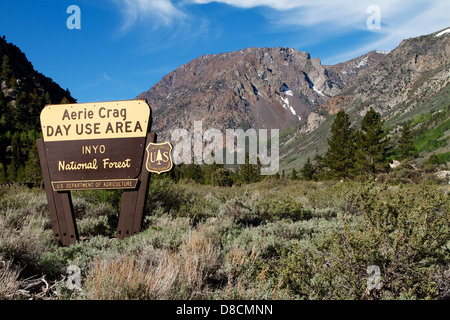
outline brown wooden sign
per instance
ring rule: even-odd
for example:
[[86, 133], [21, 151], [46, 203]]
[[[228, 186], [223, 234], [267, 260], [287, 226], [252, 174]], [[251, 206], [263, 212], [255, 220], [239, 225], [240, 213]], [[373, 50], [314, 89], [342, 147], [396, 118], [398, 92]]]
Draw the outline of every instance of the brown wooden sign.
[[[59, 141], [46, 143], [46, 154], [52, 182], [57, 182], [60, 187], [64, 181], [69, 182], [91, 180], [101, 181], [105, 180], [113, 182], [120, 180], [135, 180], [139, 175], [142, 167], [144, 146], [146, 142], [146, 138], [124, 138], [120, 139], [79, 140], [71, 141]], [[114, 183], [109, 184], [103, 183], [101, 189], [108, 189], [108, 185], [112, 188], [116, 188]], [[76, 185], [72, 184], [67, 190], [77, 190]], [[133, 188], [137, 185], [123, 185], [123, 188]], [[94, 185], [91, 189], [99, 189], [98, 185]], [[80, 189], [86, 189], [85, 184]]]
[[[123, 188], [136, 188], [136, 178], [140, 174], [150, 118], [150, 109], [144, 100], [133, 100], [131, 101], [105, 102], [88, 104], [58, 105], [46, 106], [41, 114], [41, 123], [50, 177], [55, 190], [102, 189], [115, 188], [119, 185], [117, 181], [126, 180], [133, 183], [122, 183]], [[89, 179], [93, 184], [84, 182]], [[107, 181], [111, 183], [103, 183]]]
[[78, 235], [73, 209], [70, 191], [92, 189], [125, 189], [122, 204], [117, 233], [118, 237], [122, 239], [140, 231], [141, 224], [148, 190], [149, 174], [146, 165], [150, 160], [148, 158], [147, 145], [156, 142], [156, 135], [150, 133], [151, 111], [145, 99], [126, 101], [104, 102], [87, 104], [50, 105], [45, 107], [41, 114], [41, 122], [43, 138], [37, 140], [38, 148], [54, 234], [58, 237], [64, 246], [76, 243]]

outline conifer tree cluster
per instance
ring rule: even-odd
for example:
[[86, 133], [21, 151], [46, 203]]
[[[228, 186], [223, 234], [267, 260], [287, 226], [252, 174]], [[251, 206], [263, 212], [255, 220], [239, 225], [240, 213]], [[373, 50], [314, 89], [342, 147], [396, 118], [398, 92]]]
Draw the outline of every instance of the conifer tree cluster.
[[313, 163], [309, 157], [304, 166], [300, 169], [301, 179], [306, 180], [318, 180], [331, 179], [344, 180], [353, 178], [357, 176], [372, 176], [389, 171], [389, 160], [393, 158], [401, 160], [413, 155], [415, 149], [412, 142], [412, 136], [408, 124], [404, 123], [401, 130], [397, 145], [395, 149], [383, 127], [383, 122], [380, 114], [371, 107], [362, 120], [361, 129], [357, 130], [351, 126], [348, 115], [343, 111], [338, 112], [331, 128], [331, 136], [328, 140], [328, 150], [323, 156], [317, 155], [313, 158]]

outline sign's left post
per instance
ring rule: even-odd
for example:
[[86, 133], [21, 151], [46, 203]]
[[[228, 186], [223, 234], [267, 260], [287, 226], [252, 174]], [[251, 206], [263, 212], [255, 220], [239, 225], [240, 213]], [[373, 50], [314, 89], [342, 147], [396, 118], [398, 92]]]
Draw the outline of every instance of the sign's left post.
[[46, 155], [44, 142], [42, 138], [37, 140], [37, 145], [40, 161], [40, 162], [48, 204], [51, 223], [53, 232], [63, 246], [68, 246], [77, 242], [79, 238], [74, 213], [70, 191], [56, 192], [51, 186], [51, 178]]

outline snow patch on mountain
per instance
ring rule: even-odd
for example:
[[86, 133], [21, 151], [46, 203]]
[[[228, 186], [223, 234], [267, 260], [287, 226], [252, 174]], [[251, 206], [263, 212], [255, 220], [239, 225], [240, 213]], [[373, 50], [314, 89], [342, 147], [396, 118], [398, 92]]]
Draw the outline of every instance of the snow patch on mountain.
[[[280, 98], [281, 99], [283, 108], [287, 110], [289, 109], [294, 116], [296, 116], [296, 112], [294, 108], [290, 105], [289, 98], [283, 98], [281, 95]], [[301, 121], [301, 119], [299, 116], [299, 120]]]
[[368, 56], [367, 56], [363, 58], [360, 62], [355, 65], [355, 68], [360, 68], [367, 65], [368, 63]]
[[313, 86], [312, 85], [312, 89], [316, 92], [322, 96], [325, 96], [322, 92], [318, 90]]
[[289, 100], [288, 98], [284, 98], [280, 96], [280, 100], [281, 99], [283, 103], [282, 104], [283, 108], [287, 109], [288, 106], [289, 108]]
[[293, 106], [289, 106], [291, 112], [295, 117], [296, 113], [295, 110], [291, 107]]
[[450, 33], [450, 28], [449, 28], [445, 30], [440, 32], [439, 33], [435, 35], [435, 37], [439, 37], [444, 35], [448, 33]]

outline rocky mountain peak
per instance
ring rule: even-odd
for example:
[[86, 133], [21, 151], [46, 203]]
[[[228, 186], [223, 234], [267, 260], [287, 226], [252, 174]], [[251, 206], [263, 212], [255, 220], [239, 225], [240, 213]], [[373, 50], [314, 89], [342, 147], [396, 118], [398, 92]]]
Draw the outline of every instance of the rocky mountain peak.
[[336, 64], [337, 65], [327, 66], [327, 69], [332, 70], [339, 74], [340, 78], [347, 84], [351, 83], [365, 70], [371, 67], [375, 64], [384, 59], [391, 51], [385, 51], [375, 50], [356, 58], [352, 59], [348, 61]]
[[168, 138], [165, 132], [172, 128], [192, 128], [193, 121], [202, 120], [205, 126], [221, 129], [230, 128], [276, 128], [282, 130], [306, 121], [310, 113], [316, 110], [331, 97], [340, 93], [344, 84], [335, 71], [326, 69], [317, 58], [311, 58], [309, 53], [289, 48], [249, 48], [237, 51], [213, 55], [204, 55], [180, 67], [166, 76], [148, 91], [137, 97], [149, 100], [155, 115], [153, 129], [164, 138]]
[[[342, 94], [327, 102], [323, 107], [328, 110], [353, 109], [363, 113], [371, 107], [382, 113], [389, 113], [391, 117], [399, 113], [408, 111], [440, 91], [447, 86], [450, 80], [449, 70], [450, 60], [450, 34], [441, 32], [403, 40], [398, 47], [393, 50], [382, 59], [375, 63], [369, 68], [361, 72], [348, 88], [342, 92]], [[404, 105], [408, 105], [409, 109], [405, 110]]]

